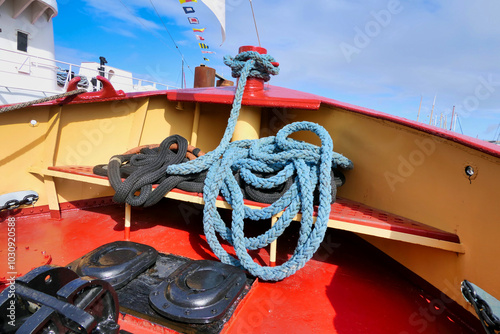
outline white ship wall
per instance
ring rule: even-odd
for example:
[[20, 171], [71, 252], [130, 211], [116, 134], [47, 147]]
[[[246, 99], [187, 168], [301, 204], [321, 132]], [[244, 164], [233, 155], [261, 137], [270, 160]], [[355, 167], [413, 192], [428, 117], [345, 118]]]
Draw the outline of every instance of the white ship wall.
[[[52, 17], [57, 14], [57, 5], [55, 0], [44, 1], [14, 0], [0, 0], [0, 105], [14, 103], [51, 95], [62, 92], [62, 88], [57, 85], [57, 68], [54, 60], [54, 43]], [[27, 52], [17, 51], [17, 31], [21, 31], [28, 34], [28, 45]]]
[[[28, 101], [65, 92], [69, 81], [75, 75], [83, 75], [80, 88], [85, 88], [91, 91], [100, 88], [99, 84], [95, 86], [91, 85], [92, 78], [101, 73], [99, 70], [100, 64], [93, 62], [84, 62], [80, 65], [71, 64], [63, 61], [55, 60], [54, 32], [52, 18], [57, 15], [57, 0], [0, 0], [0, 105], [10, 104]], [[164, 89], [169, 89], [173, 86], [131, 77], [133, 73], [105, 65], [104, 70], [104, 77], [111, 81], [115, 89], [130, 92]], [[28, 46], [26, 52], [18, 51], [18, 31], [28, 34]]]

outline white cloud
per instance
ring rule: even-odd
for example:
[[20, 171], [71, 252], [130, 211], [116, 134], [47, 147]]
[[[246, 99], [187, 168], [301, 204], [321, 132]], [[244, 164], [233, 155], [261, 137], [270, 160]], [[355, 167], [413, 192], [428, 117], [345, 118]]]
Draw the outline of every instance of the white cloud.
[[100, 26], [101, 29], [110, 33], [117, 34], [124, 36], [133, 38], [137, 38], [136, 34], [133, 33], [131, 29], [122, 28], [120, 27]]
[[[260, 3], [255, 7], [263, 44], [282, 66], [281, 73], [271, 83], [316, 93], [334, 98], [350, 96], [350, 102], [359, 103], [365, 106], [409, 117], [413, 108], [413, 118], [416, 117], [420, 95], [424, 96], [424, 107], [430, 109], [434, 95], [438, 95], [435, 112], [451, 112], [453, 105], [459, 105], [474, 95], [480, 80], [491, 76], [500, 83], [498, 56], [500, 49], [500, 27], [495, 16], [500, 12], [500, 2], [485, 1], [473, 2], [464, 1], [400, 2], [401, 11], [392, 14], [389, 20], [376, 19], [382, 11], [386, 13], [398, 1], [392, 0], [378, 0], [366, 2], [352, 1], [320, 1], [310, 2], [289, 0]], [[461, 118], [480, 117], [483, 121], [481, 128], [471, 129], [469, 134], [474, 136], [488, 127], [490, 122], [500, 122], [500, 84], [488, 96], [480, 100], [473, 112], [462, 112]], [[238, 44], [251, 40], [254, 45], [256, 41], [252, 20], [241, 17], [251, 17], [246, 8], [236, 9], [236, 18], [228, 19], [228, 51], [234, 54]], [[346, 58], [340, 47], [342, 43], [350, 44], [358, 50], [350, 59]]]
[[55, 55], [57, 60], [78, 65], [83, 61], [88, 61], [98, 59], [98, 55], [88, 52], [83, 51], [78, 49], [66, 47], [59, 45], [55, 45]]
[[161, 27], [153, 21], [145, 19], [140, 16], [139, 11], [148, 1], [137, 1], [139, 0], [131, 1], [122, 0], [116, 1], [88, 0], [84, 0], [87, 5], [86, 9], [90, 11], [94, 15], [102, 17], [105, 21], [105, 22], [113, 27], [120, 27], [120, 25], [113, 21], [108, 20], [112, 18], [122, 23], [125, 23], [130, 26], [142, 29], [151, 30], [157, 30]]
[[[459, 105], [474, 95], [480, 80], [492, 76], [495, 82], [500, 82], [500, 74], [498, 56], [500, 49], [500, 26], [496, 17], [500, 11], [500, 2], [488, 0], [470, 2], [465, 0], [447, 1], [443, 0], [423, 1], [373, 0], [369, 1], [327, 0], [308, 1], [298, 0], [275, 0], [253, 2], [262, 45], [281, 63], [280, 75], [272, 79], [271, 84], [307, 91], [415, 119], [421, 94], [424, 98], [422, 112], [430, 111], [433, 98], [437, 94], [436, 112], [451, 112], [453, 105]], [[137, 21], [138, 16], [149, 30], [161, 35], [165, 43], [171, 43], [163, 25], [164, 23], [193, 66], [200, 60], [196, 42], [178, 1], [152, 0], [163, 20], [163, 24], [152, 10], [151, 0], [123, 0], [132, 14], [118, 1], [85, 0], [92, 13], [106, 19], [108, 29], [131, 35], [146, 28]], [[226, 27], [228, 40], [219, 48], [220, 33], [216, 19], [201, 2], [195, 3], [196, 15], [208, 29], [204, 33], [206, 40], [217, 53], [209, 63], [228, 78], [230, 72], [222, 64], [222, 56], [226, 54], [235, 55], [240, 45], [258, 45], [249, 4], [247, 0], [227, 0]], [[491, 124], [500, 122], [500, 84], [486, 98], [481, 99], [475, 110], [460, 114], [464, 118], [474, 119], [474, 125], [468, 134], [473, 136], [486, 130]], [[357, 50], [348, 57], [341, 46], [352, 45]], [[133, 27], [129, 30], [124, 28], [123, 23]]]

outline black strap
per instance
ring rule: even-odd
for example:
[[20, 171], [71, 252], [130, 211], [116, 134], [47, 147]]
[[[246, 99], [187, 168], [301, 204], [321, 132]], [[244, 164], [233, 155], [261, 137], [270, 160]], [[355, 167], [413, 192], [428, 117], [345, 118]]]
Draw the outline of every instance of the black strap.
[[[235, 179], [243, 190], [244, 199], [249, 199], [261, 203], [272, 204], [285, 194], [285, 193], [293, 183], [294, 175], [287, 179], [286, 182], [272, 189], [264, 189], [258, 188], [248, 184], [241, 178], [239, 170], [235, 174]], [[332, 170], [331, 174], [332, 178], [332, 204], [336, 198], [337, 188], [341, 186], [345, 183], [345, 176], [340, 172], [336, 170]], [[262, 178], [272, 177], [275, 174], [269, 174], [254, 172], [255, 175]], [[318, 205], [319, 197], [319, 191], [317, 186], [314, 193], [314, 203]]]

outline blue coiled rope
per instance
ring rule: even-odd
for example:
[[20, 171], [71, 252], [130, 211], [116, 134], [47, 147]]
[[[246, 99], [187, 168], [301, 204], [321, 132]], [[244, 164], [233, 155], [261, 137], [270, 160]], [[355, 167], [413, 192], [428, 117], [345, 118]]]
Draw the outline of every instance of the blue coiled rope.
[[[265, 280], [277, 281], [289, 276], [304, 266], [317, 250], [326, 232], [331, 206], [331, 167], [352, 168], [352, 162], [340, 154], [333, 152], [333, 142], [328, 132], [320, 125], [310, 122], [298, 122], [287, 125], [274, 136], [253, 140], [241, 140], [230, 143], [239, 113], [247, 77], [256, 77], [268, 82], [271, 74], [276, 75], [280, 68], [273, 66], [274, 59], [268, 55], [262, 55], [253, 51], [239, 53], [234, 59], [226, 56], [223, 62], [232, 68], [232, 75], [239, 78], [231, 112], [224, 135], [218, 147], [205, 155], [189, 162], [168, 166], [167, 174], [187, 175], [208, 170], [203, 192], [204, 205], [204, 231], [209, 245], [222, 262], [245, 268], [253, 275]], [[290, 224], [292, 220], [300, 212], [302, 216], [298, 244], [291, 258], [280, 266], [272, 267], [263, 267], [254, 262], [247, 251], [265, 247], [278, 238]], [[269, 206], [262, 209], [252, 209], [244, 205], [242, 190], [233, 176], [233, 172], [238, 170], [245, 182], [259, 188], [270, 189], [284, 183], [289, 177], [296, 175], [292, 185], [281, 198]], [[260, 236], [249, 238], [244, 235], [244, 219], [259, 220], [268, 219], [282, 211], [282, 214], [271, 228]], [[227, 227], [217, 210], [216, 199], [220, 192], [233, 209], [231, 228]], [[321, 147], [288, 138], [291, 133], [304, 130], [311, 131], [321, 139]], [[217, 233], [234, 247], [238, 260], [225, 251], [217, 238]], [[313, 225], [313, 193], [319, 181], [319, 203], [316, 221]], [[253, 172], [274, 173], [273, 177], [265, 178], [256, 176]]]

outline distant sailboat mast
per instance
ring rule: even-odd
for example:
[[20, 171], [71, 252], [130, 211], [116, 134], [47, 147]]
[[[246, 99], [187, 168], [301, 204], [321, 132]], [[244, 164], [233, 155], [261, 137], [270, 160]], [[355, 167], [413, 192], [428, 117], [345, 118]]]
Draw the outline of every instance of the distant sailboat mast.
[[430, 116], [429, 125], [432, 125], [433, 116], [434, 106], [435, 108], [435, 103], [437, 95], [435, 95], [435, 96], [432, 107]]
[[185, 87], [185, 81], [184, 64], [184, 60], [182, 57], [181, 73], [181, 88], [184, 89]]
[[[450, 126], [449, 130], [451, 131], [453, 126], [454, 116], [455, 110], [455, 106], [453, 106], [453, 108], [450, 122]], [[454, 129], [453, 130], [454, 132]]]
[[421, 98], [418, 111], [417, 118], [417, 122], [419, 121], [419, 117], [421, 109], [422, 101], [423, 97], [421, 94]]

